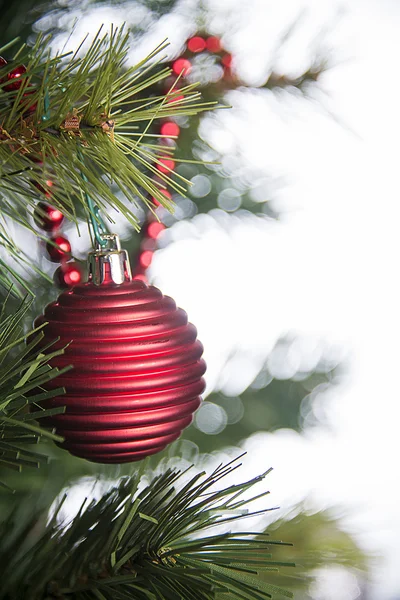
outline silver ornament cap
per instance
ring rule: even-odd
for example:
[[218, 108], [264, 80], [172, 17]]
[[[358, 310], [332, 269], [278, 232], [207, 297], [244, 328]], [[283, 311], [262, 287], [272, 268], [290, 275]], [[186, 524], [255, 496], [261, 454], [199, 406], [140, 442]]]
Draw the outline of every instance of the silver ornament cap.
[[100, 286], [106, 281], [111, 281], [117, 284], [121, 284], [132, 279], [131, 269], [128, 255], [126, 251], [121, 248], [120, 241], [118, 235], [112, 233], [100, 235], [105, 242], [104, 246], [96, 241], [96, 249], [88, 254], [88, 280], [96, 285]]

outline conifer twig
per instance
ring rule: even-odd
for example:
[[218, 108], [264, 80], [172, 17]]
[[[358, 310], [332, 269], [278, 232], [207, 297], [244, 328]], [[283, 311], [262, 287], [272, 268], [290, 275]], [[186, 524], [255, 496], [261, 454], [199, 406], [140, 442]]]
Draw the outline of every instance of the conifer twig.
[[217, 484], [241, 466], [236, 458], [231, 463], [217, 467], [212, 474], [198, 473], [188, 479], [188, 472], [170, 469], [155, 477], [140, 491], [141, 476], [144, 468], [131, 477], [122, 479], [119, 485], [107, 493], [97, 502], [93, 501], [82, 508], [71, 522], [65, 525], [57, 525], [57, 511], [51, 523], [32, 541], [26, 543], [27, 533], [32, 534], [33, 520], [17, 524], [18, 510], [0, 525], [0, 600], [14, 600], [24, 598], [31, 600], [55, 600], [62, 597], [66, 600], [220, 600], [227, 599], [266, 600], [271, 598], [292, 597], [291, 593], [268, 581], [268, 574], [282, 567], [293, 567], [293, 563], [273, 560], [273, 550], [278, 546], [291, 545], [278, 540], [270, 540], [267, 533], [226, 532], [226, 525], [266, 511], [253, 512], [247, 508], [254, 496], [238, 504], [236, 500], [241, 493], [250, 490], [264, 478], [265, 474], [246, 482], [220, 488]]

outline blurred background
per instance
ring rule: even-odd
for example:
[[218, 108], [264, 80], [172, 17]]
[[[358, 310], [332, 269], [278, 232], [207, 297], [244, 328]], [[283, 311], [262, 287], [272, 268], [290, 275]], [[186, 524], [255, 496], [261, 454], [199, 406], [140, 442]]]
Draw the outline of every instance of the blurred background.
[[[241, 478], [246, 479], [273, 467], [266, 480], [271, 506], [280, 508], [246, 527], [250, 530], [267, 528], [295, 545], [291, 553], [299, 568], [277, 576], [279, 582], [296, 591], [297, 600], [399, 600], [400, 580], [398, 455], [400, 302], [398, 285], [399, 223], [398, 139], [400, 134], [398, 59], [400, 55], [400, 3], [395, 0], [247, 0], [149, 0], [118, 2], [21, 0], [1, 3], [1, 39], [4, 43], [18, 35], [29, 44], [40, 31], [54, 34], [54, 49], [74, 49], [86, 33], [93, 35], [102, 23], [119, 25], [126, 21], [132, 31], [131, 65], [168, 37], [170, 44], [166, 63], [182, 58], [190, 61], [189, 81], [199, 81], [205, 100], [216, 100], [231, 108], [176, 122], [179, 128], [176, 156], [212, 162], [205, 166], [182, 162], [175, 170], [192, 182], [186, 198], [174, 197], [177, 207], [173, 215], [159, 207], [159, 217], [166, 227], [157, 238], [157, 251], [143, 261], [144, 239], [114, 214], [118, 231], [140, 272], [187, 311], [203, 342], [208, 366], [206, 400], [182, 440], [153, 464], [194, 462], [205, 469], [246, 450]], [[71, 512], [87, 493], [96, 493], [93, 483], [99, 476], [103, 485], [136, 467], [98, 467], [49, 446], [53, 461], [39, 473], [9, 478], [19, 495], [37, 493], [46, 502], [68, 486]], [[35, 241], [20, 239], [43, 270], [55, 270]], [[68, 233], [76, 257], [84, 259], [90, 242], [71, 227]], [[38, 311], [58, 293], [54, 288], [38, 281]], [[10, 502], [2, 493], [0, 503]]]

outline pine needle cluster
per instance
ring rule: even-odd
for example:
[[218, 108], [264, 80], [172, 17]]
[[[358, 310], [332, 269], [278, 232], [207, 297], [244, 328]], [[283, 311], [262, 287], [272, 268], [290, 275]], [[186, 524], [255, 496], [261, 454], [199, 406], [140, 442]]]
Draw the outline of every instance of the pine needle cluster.
[[50, 367], [49, 362], [52, 358], [63, 353], [63, 349], [45, 354], [35, 350], [43, 336], [39, 328], [34, 330], [26, 337], [23, 331], [23, 321], [31, 306], [33, 300], [24, 300], [15, 312], [7, 314], [7, 302], [4, 302], [0, 314], [0, 486], [7, 487], [2, 481], [1, 472], [2, 468], [10, 468], [20, 472], [24, 466], [38, 467], [49, 458], [41, 452], [32, 451], [31, 445], [37, 443], [43, 438], [59, 441], [63, 439], [52, 431], [38, 426], [37, 419], [65, 412], [65, 407], [44, 410], [40, 405], [41, 401], [64, 392], [63, 387], [46, 392], [41, 386], [69, 369], [69, 366], [62, 370]]
[[[32, 49], [23, 45], [9, 58], [10, 46], [0, 48], [0, 55], [7, 56], [7, 63], [0, 67], [0, 241], [7, 254], [30, 265], [31, 261], [19, 250], [8, 224], [13, 221], [41, 236], [33, 225], [32, 215], [39, 200], [43, 200], [49, 192], [47, 181], [52, 182], [51, 201], [71, 221], [77, 223], [79, 215], [98, 220], [90, 207], [95, 204], [110, 219], [110, 208], [119, 211], [134, 227], [138, 228], [137, 209], [139, 205], [154, 209], [154, 198], [165, 207], [171, 210], [171, 203], [161, 191], [167, 187], [184, 195], [187, 185], [185, 178], [167, 168], [157, 169], [163, 159], [168, 159], [172, 151], [152, 129], [154, 120], [170, 117], [190, 116], [215, 107], [215, 102], [203, 103], [195, 84], [184, 85], [178, 90], [174, 84], [163, 94], [155, 95], [149, 90], [170, 76], [171, 68], [163, 66], [165, 42], [134, 66], [127, 66], [130, 33], [123, 28], [112, 28], [109, 33], [103, 34], [101, 28], [90, 44], [85, 39], [75, 53], [51, 55], [51, 36], [39, 36]], [[8, 89], [8, 74], [21, 64], [27, 69], [19, 76], [19, 89]], [[4, 260], [0, 266], [7, 272], [17, 275]]]
[[232, 463], [221, 465], [209, 476], [199, 473], [188, 479], [187, 472], [171, 469], [156, 477], [140, 492], [143, 470], [132, 477], [122, 479], [119, 485], [101, 498], [83, 507], [68, 525], [57, 525], [57, 510], [52, 520], [39, 534], [36, 530], [39, 517], [22, 524], [17, 509], [0, 526], [0, 600], [226, 600], [230, 599], [253, 600], [288, 597], [292, 594], [268, 582], [268, 573], [293, 564], [273, 561], [273, 548], [284, 544], [279, 540], [270, 540], [267, 534], [216, 532], [246, 517], [261, 514], [266, 511], [251, 512], [246, 506], [259, 495], [246, 500], [241, 497], [263, 479], [266, 473], [247, 482], [216, 489], [220, 481], [237, 469], [240, 464], [236, 458]]

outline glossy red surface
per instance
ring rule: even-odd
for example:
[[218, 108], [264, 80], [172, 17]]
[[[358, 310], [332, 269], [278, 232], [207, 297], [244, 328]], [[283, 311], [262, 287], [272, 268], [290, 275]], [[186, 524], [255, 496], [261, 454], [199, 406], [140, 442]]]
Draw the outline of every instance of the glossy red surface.
[[186, 313], [177, 307], [172, 299], [164, 295], [156, 288], [136, 280], [119, 285], [109, 282], [97, 287], [91, 283], [79, 284], [60, 295], [57, 301], [47, 305], [43, 316], [36, 319], [35, 326], [48, 322], [45, 328], [45, 338], [40, 342], [43, 346], [56, 338], [60, 338], [48, 351], [69, 345], [62, 356], [52, 359], [51, 364], [60, 368], [73, 363], [74, 368], [48, 384], [48, 388], [66, 387], [66, 394], [47, 400], [47, 407], [66, 406], [66, 414], [49, 417], [46, 421], [65, 437], [64, 447], [73, 454], [95, 462], [116, 463], [135, 461], [157, 452], [179, 437], [182, 429], [188, 426], [201, 402], [200, 396], [204, 389], [205, 364], [201, 357], [203, 349], [194, 326], [188, 323]]

